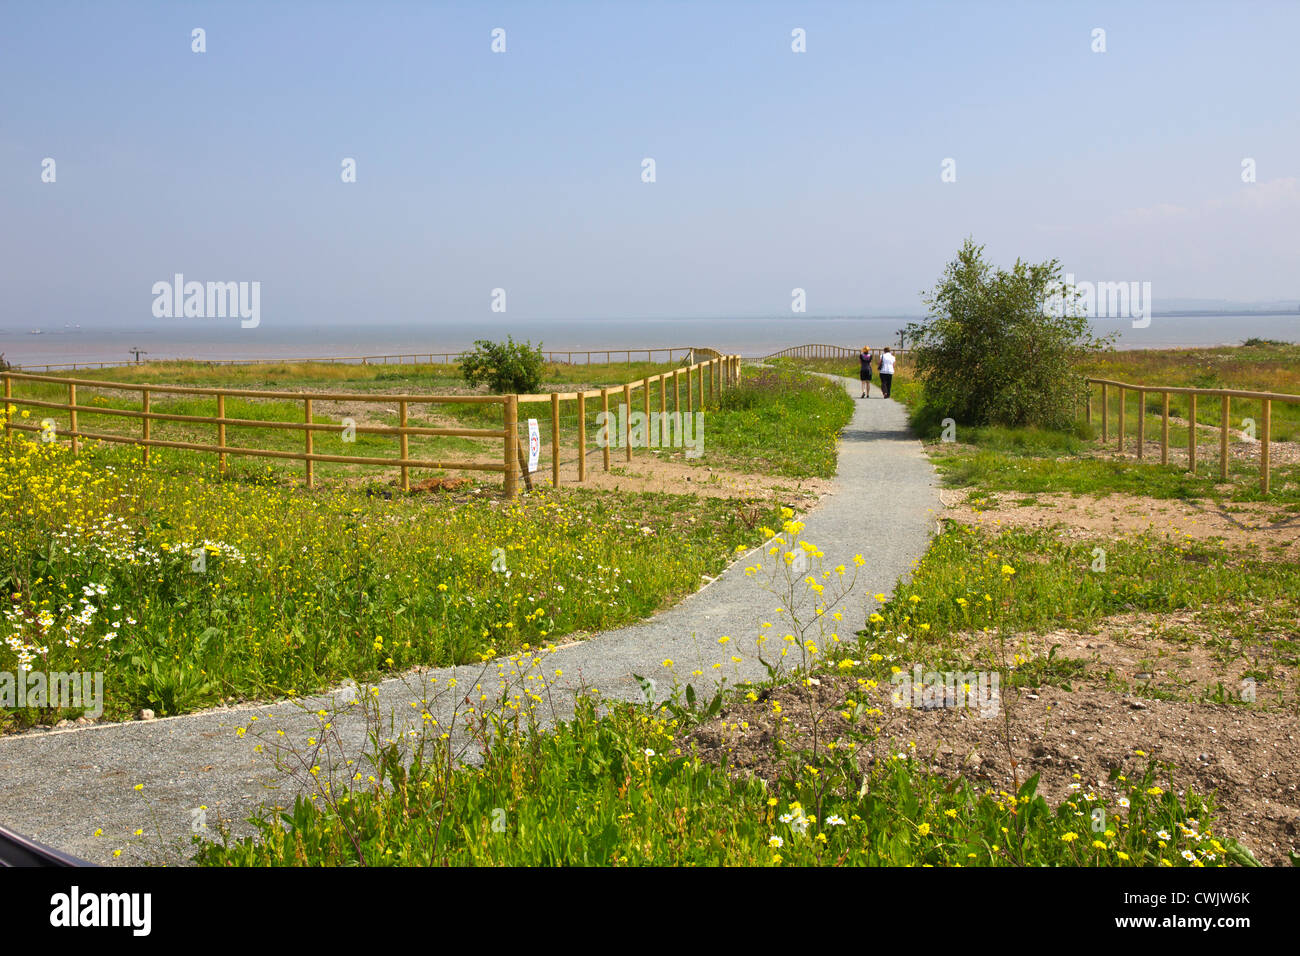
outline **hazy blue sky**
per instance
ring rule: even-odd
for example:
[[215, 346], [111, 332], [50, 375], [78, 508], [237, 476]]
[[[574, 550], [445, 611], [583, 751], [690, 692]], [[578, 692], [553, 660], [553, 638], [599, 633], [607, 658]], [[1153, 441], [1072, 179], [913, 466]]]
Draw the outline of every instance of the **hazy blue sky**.
[[[188, 279], [262, 282], [262, 322], [329, 324], [488, 318], [492, 288], [506, 288], [510, 317], [789, 315], [791, 288], [806, 288], [809, 315], [912, 311], [968, 234], [998, 262], [1056, 257], [1080, 279], [1151, 282], [1157, 310], [1169, 298], [1300, 298], [1300, 3], [687, 3], [4, 3], [0, 8], [0, 308], [17, 324], [148, 324], [154, 283], [181, 271]], [[343, 158], [356, 158], [357, 183], [340, 182]], [[192, 28], [206, 30], [206, 53], [191, 52]], [[806, 30], [807, 53], [792, 53], [792, 29]], [[1255, 159], [1257, 183], [1242, 183], [1242, 159]], [[41, 182], [43, 158], [56, 160], [57, 182]], [[506, 29], [506, 53], [490, 51], [495, 27]], [[941, 182], [943, 159], [955, 158], [957, 182]], [[657, 182], [641, 182], [644, 157], [655, 159]], [[1091, 51], [1096, 27], [1105, 29], [1106, 53]]]

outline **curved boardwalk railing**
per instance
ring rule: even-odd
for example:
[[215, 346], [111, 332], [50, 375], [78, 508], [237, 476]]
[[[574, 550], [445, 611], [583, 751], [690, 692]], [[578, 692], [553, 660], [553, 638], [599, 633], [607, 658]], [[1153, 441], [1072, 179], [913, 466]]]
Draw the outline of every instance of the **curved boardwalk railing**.
[[[766, 359], [777, 358], [840, 359], [854, 358], [860, 353], [860, 349], [824, 344], [807, 344], [788, 348], [763, 357]], [[891, 347], [891, 351], [897, 355], [906, 354], [906, 349]], [[883, 349], [873, 348], [874, 354], [878, 356]]]
[[1300, 395], [1243, 390], [1141, 385], [1105, 379], [1088, 378], [1089, 393], [1085, 419], [1090, 423], [1094, 420], [1092, 385], [1100, 385], [1102, 440], [1110, 441], [1110, 389], [1117, 389], [1117, 450], [1123, 451], [1126, 437], [1126, 391], [1136, 394], [1137, 417], [1136, 457], [1145, 458], [1147, 394], [1161, 395], [1161, 464], [1168, 464], [1169, 453], [1170, 395], [1188, 395], [1188, 452], [1190, 473], [1196, 474], [1198, 438], [1197, 417], [1198, 397], [1203, 396], [1220, 399], [1219, 450], [1219, 476], [1221, 481], [1227, 481], [1229, 472], [1230, 413], [1232, 398], [1260, 402], [1261, 411], [1257, 437], [1260, 447], [1260, 490], [1265, 494], [1269, 493], [1270, 475], [1271, 410], [1273, 402], [1300, 403]]
[[[83, 440], [138, 445], [147, 465], [151, 448], [160, 447], [215, 454], [222, 472], [230, 455], [304, 461], [306, 486], [315, 487], [315, 462], [326, 462], [399, 468], [401, 490], [409, 491], [411, 468], [503, 473], [505, 496], [514, 497], [521, 477], [531, 489], [532, 479], [518, 434], [520, 404], [549, 403], [553, 485], [560, 485], [561, 443], [561, 403], [577, 403], [578, 481], [587, 480], [586, 401], [600, 399], [602, 411], [608, 414], [610, 394], [622, 399], [624, 423], [632, 417], [632, 391], [643, 391], [646, 420], [650, 421], [653, 389], [658, 386], [658, 412], [666, 416], [670, 381], [673, 413], [680, 416], [684, 383], [686, 415], [716, 401], [723, 389], [740, 381], [740, 357], [709, 351], [711, 358], [619, 386], [562, 393], [489, 395], [378, 394], [361, 392], [318, 393], [126, 383], [9, 371], [2, 372], [6, 440], [16, 432], [37, 433], [42, 441], [68, 440], [75, 456]], [[412, 426], [408, 419], [412, 406], [500, 405], [501, 426], [485, 428]], [[502, 452], [496, 461], [411, 457], [409, 441], [412, 436], [499, 440]], [[357, 433], [397, 437], [400, 452], [397, 458], [319, 453], [314, 446], [317, 434], [341, 435], [344, 441], [354, 440]], [[313, 402], [396, 406], [398, 425], [315, 422]], [[227, 428], [286, 430], [302, 433], [301, 451], [228, 444]], [[235, 417], [226, 415], [227, 398], [300, 404], [302, 419]], [[154, 421], [214, 428], [216, 443], [158, 439], [151, 434]], [[215, 399], [215, 415], [160, 411], [151, 407], [154, 395]], [[107, 416], [141, 423], [138, 434], [90, 430], [79, 427], [79, 415]], [[31, 409], [56, 411], [68, 426], [51, 418], [27, 424], [20, 412]], [[138, 408], [114, 407], [104, 393], [138, 395]], [[26, 384], [37, 394], [15, 395], [14, 386]], [[627, 462], [633, 461], [633, 441], [623, 440]], [[610, 469], [610, 444], [604, 441], [603, 466]], [[89, 405], [78, 399], [78, 388], [93, 393]], [[687, 350], [698, 355], [706, 349]]]
[[850, 358], [858, 355], [860, 350], [833, 345], [819, 344], [806, 344], [798, 346], [787, 348], [763, 357], [766, 359], [791, 357], [796, 358]]

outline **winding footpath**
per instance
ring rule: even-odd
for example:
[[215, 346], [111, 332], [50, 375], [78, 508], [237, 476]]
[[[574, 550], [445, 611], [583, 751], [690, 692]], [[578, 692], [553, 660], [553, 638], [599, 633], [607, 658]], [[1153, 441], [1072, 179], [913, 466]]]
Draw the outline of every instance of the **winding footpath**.
[[[219, 817], [237, 833], [251, 832], [243, 822], [259, 804], [291, 806], [294, 791], [266, 754], [253, 753], [254, 739], [236, 733], [257, 715], [260, 728], [280, 728], [300, 742], [318, 725], [310, 710], [336, 707], [354, 691], [347, 688], [296, 704], [244, 705], [153, 721], [102, 725], [0, 737], [0, 824], [48, 845], [99, 864], [176, 862], [188, 844], [197, 809], [203, 805], [210, 828]], [[867, 559], [842, 609], [845, 635], [853, 634], [880, 592], [889, 592], [925, 552], [941, 506], [934, 471], [919, 442], [909, 432], [903, 407], [889, 399], [859, 400], [856, 380], [840, 379], [855, 399], [856, 411], [842, 434], [834, 489], [805, 517], [802, 538], [824, 551], [824, 567], [852, 566], [855, 553]], [[765, 679], [754, 641], [764, 620], [775, 622], [776, 599], [743, 572], [754, 552], [740, 556], [719, 577], [673, 607], [646, 621], [562, 645], [544, 659], [548, 677], [561, 670], [547, 707], [561, 720], [572, 712], [572, 690], [596, 687], [602, 697], [643, 699], [633, 673], [656, 679], [659, 698], [671, 686], [662, 662], [671, 658], [679, 676], [701, 669], [705, 677], [688, 679], [709, 697], [711, 682], [723, 676], [730, 682]], [[482, 665], [430, 670], [377, 685], [381, 710], [412, 726], [419, 716], [409, 703], [455, 676], [460, 683], [456, 696], [484, 671]], [[335, 726], [353, 756], [365, 745], [365, 726], [359, 718], [342, 717]], [[430, 710], [446, 727], [452, 701]], [[483, 679], [485, 692], [496, 688], [495, 665]]]

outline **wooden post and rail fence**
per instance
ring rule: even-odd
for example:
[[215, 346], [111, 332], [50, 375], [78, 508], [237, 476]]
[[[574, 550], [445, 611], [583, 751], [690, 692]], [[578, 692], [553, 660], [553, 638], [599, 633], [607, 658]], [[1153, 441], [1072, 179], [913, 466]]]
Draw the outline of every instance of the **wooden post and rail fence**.
[[1259, 445], [1259, 485], [1262, 494], [1270, 491], [1270, 451], [1273, 403], [1300, 403], [1300, 395], [1242, 390], [1141, 385], [1105, 379], [1087, 378], [1089, 391], [1085, 419], [1091, 424], [1094, 420], [1093, 386], [1100, 386], [1100, 413], [1102, 442], [1111, 441], [1110, 391], [1116, 391], [1116, 449], [1123, 452], [1127, 435], [1126, 420], [1127, 392], [1136, 394], [1136, 458], [1146, 458], [1146, 426], [1148, 394], [1160, 395], [1159, 412], [1161, 417], [1160, 440], [1160, 464], [1169, 464], [1170, 440], [1170, 395], [1186, 395], [1188, 403], [1188, 429], [1187, 448], [1190, 474], [1196, 475], [1198, 470], [1198, 398], [1219, 399], [1218, 452], [1218, 473], [1220, 481], [1226, 482], [1229, 477], [1231, 419], [1232, 399], [1260, 402], [1261, 415], [1256, 425], [1256, 439]]
[[[453, 364], [469, 353], [462, 352], [432, 352], [293, 358], [212, 359], [200, 358], [177, 358], [156, 360], [142, 364], [181, 363], [209, 366], [243, 365], [342, 364], [372, 365], [377, 364]], [[669, 362], [707, 352], [710, 358], [722, 354], [713, 350], [694, 347], [660, 347], [644, 349], [542, 350], [543, 360], [555, 364], [593, 364], [593, 357], [602, 357], [605, 364], [639, 362], [643, 354], [646, 362], [665, 361]], [[12, 365], [14, 371], [37, 373], [56, 371], [97, 370], [116, 368], [129, 368], [143, 363], [115, 362], [74, 362], [70, 363]], [[575, 356], [584, 360], [575, 363]]]
[[[228, 455], [302, 460], [308, 487], [314, 486], [316, 461], [399, 468], [401, 489], [409, 491], [411, 469], [501, 472], [506, 496], [513, 497], [526, 467], [518, 437], [521, 405], [549, 404], [549, 437], [552, 485], [561, 484], [562, 404], [576, 404], [577, 481], [588, 480], [587, 402], [598, 400], [608, 422], [612, 394], [631, 416], [634, 391], [641, 390], [641, 404], [648, 422], [653, 411], [691, 414], [717, 402], [723, 390], [739, 383], [741, 356], [700, 347], [679, 349], [593, 350], [550, 354], [624, 356], [629, 362], [643, 354], [685, 352], [693, 363], [618, 386], [585, 390], [518, 395], [388, 395], [361, 393], [307, 393], [108, 382], [14, 371], [2, 372], [5, 407], [47, 409], [65, 414], [70, 428], [57, 436], [69, 438], [74, 455], [83, 439], [139, 445], [147, 465], [151, 448], [161, 447], [217, 454], [219, 468], [225, 471]], [[1269, 493], [1273, 402], [1300, 403], [1300, 395], [1242, 390], [1143, 385], [1088, 377], [1087, 422], [1094, 422], [1094, 386], [1099, 386], [1102, 442], [1111, 441], [1111, 390], [1116, 393], [1116, 448], [1124, 452], [1127, 435], [1127, 393], [1137, 395], [1136, 458], [1145, 459], [1148, 394], [1160, 395], [1160, 464], [1168, 465], [1170, 454], [1170, 395], [1187, 395], [1189, 424], [1187, 446], [1190, 472], [1198, 473], [1197, 398], [1219, 399], [1219, 479], [1228, 480], [1232, 399], [1261, 403], [1257, 426], [1260, 492]], [[398, 426], [356, 425], [354, 432], [398, 437], [399, 458], [322, 454], [313, 445], [316, 433], [338, 433], [341, 425], [313, 421], [313, 401], [398, 405]], [[503, 449], [500, 461], [474, 461], [410, 457], [410, 436], [435, 436], [499, 440]], [[408, 421], [411, 406], [461, 405], [501, 405], [501, 428], [437, 427], [412, 426]], [[227, 397], [301, 402], [301, 422], [226, 417]], [[227, 445], [227, 428], [293, 429], [302, 433], [302, 452]], [[154, 420], [214, 427], [217, 444], [153, 438], [151, 425]], [[171, 413], [154, 410], [153, 396], [212, 396], [216, 402], [216, 416]], [[80, 430], [78, 413], [138, 419], [142, 429], [137, 436]], [[78, 404], [77, 388], [140, 394], [139, 410]], [[850, 358], [859, 354], [856, 349], [812, 343], [783, 350], [767, 357]], [[15, 382], [54, 384], [66, 389], [65, 401], [15, 397]], [[42, 426], [10, 417], [5, 431], [42, 432]], [[601, 467], [611, 470], [611, 442], [602, 442]], [[624, 440], [624, 460], [633, 461], [633, 442]]]
[[[323, 462], [399, 468], [401, 490], [409, 492], [411, 469], [502, 473], [505, 496], [515, 497], [521, 476], [531, 483], [526, 460], [521, 460], [518, 432], [521, 405], [549, 405], [552, 484], [561, 484], [561, 403], [577, 403], [576, 447], [579, 482], [588, 480], [586, 403], [599, 397], [602, 411], [609, 413], [609, 394], [620, 392], [630, 419], [633, 393], [640, 388], [647, 417], [652, 408], [652, 393], [657, 387], [659, 412], [667, 414], [670, 389], [674, 413], [682, 410], [682, 380], [684, 376], [687, 414], [718, 402], [723, 390], [739, 383], [741, 357], [698, 348], [686, 350], [692, 357], [709, 355], [703, 360], [613, 388], [523, 395], [443, 395], [299, 392], [126, 383], [9, 371], [2, 372], [6, 440], [16, 432], [49, 433], [38, 419], [30, 423], [21, 417], [22, 409], [47, 410], [67, 418], [68, 429], [53, 429], [53, 439], [69, 438], [73, 454], [79, 453], [82, 440], [137, 445], [147, 466], [151, 448], [169, 448], [217, 455], [218, 468], [225, 472], [228, 456], [284, 459], [304, 462], [306, 486], [315, 486], [315, 463]], [[314, 421], [314, 402], [345, 402], [351, 405], [397, 405], [398, 425], [350, 425], [351, 432], [397, 437], [399, 449], [398, 458], [320, 453], [313, 440], [320, 433], [341, 434], [344, 425]], [[410, 425], [409, 414], [412, 406], [500, 405], [501, 427], [431, 427]], [[499, 441], [503, 450], [498, 461], [410, 457], [410, 436], [435, 436]], [[302, 420], [291, 421], [226, 416], [227, 398], [300, 403]], [[301, 433], [302, 451], [252, 447], [226, 442], [228, 428], [287, 430]], [[215, 429], [216, 444], [155, 438], [152, 422], [168, 422]], [[216, 416], [160, 411], [154, 407], [154, 396], [215, 398]], [[121, 434], [79, 428], [78, 413], [139, 421], [139, 434]], [[79, 403], [78, 388], [88, 390], [139, 395], [138, 409]], [[56, 400], [14, 395], [14, 385], [56, 386], [67, 397]], [[602, 449], [603, 470], [611, 468], [609, 442]], [[625, 440], [627, 461], [633, 461], [633, 442]], [[622, 352], [635, 356], [648, 349]]]

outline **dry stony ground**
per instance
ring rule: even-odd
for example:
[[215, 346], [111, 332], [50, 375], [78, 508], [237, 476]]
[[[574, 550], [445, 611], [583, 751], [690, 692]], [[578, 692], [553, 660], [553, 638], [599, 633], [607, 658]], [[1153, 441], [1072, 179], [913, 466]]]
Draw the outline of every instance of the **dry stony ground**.
[[[637, 450], [631, 463], [623, 459], [612, 459], [609, 472], [604, 471], [602, 451], [588, 451], [585, 479], [580, 483], [576, 451], [561, 464], [560, 486], [606, 491], [668, 493], [730, 498], [751, 501], [779, 500], [783, 504], [803, 510], [811, 508], [832, 488], [832, 480], [812, 477], [794, 478], [743, 472], [718, 466], [699, 466], [680, 460], [681, 453], [659, 453], [655, 451]], [[457, 491], [457, 501], [472, 494], [499, 495], [500, 478], [494, 475], [481, 483], [469, 473], [465, 491]], [[382, 473], [372, 472], [338, 480], [346, 485], [361, 488], [373, 483]], [[552, 474], [549, 462], [543, 461], [531, 478], [536, 485], [550, 486]], [[397, 470], [390, 469], [381, 477], [391, 485], [397, 486]]]
[[[1070, 680], [1001, 691], [1005, 708], [989, 720], [973, 709], [912, 709], [891, 707], [888, 685], [873, 691], [885, 722], [872, 750], [859, 751], [863, 768], [884, 753], [910, 753], [939, 774], [964, 777], [993, 790], [1009, 790], [1035, 773], [1040, 774], [1039, 791], [1054, 803], [1069, 795], [1072, 784], [1103, 795], [1115, 792], [1109, 774], [1117, 767], [1132, 781], [1139, 778], [1148, 756], [1172, 767], [1172, 777], [1160, 784], [1182, 794], [1188, 787], [1213, 799], [1219, 809], [1218, 831], [1236, 837], [1264, 864], [1286, 865], [1300, 849], [1300, 684], [1294, 652], [1273, 653], [1273, 640], [1300, 641], [1300, 625], [1263, 625], [1247, 655], [1232, 641], [1219, 638], [1199, 609], [1173, 614], [1126, 614], [1109, 617], [1089, 633], [1065, 629], [1031, 637], [1035, 653], [1080, 662]], [[1265, 505], [1216, 506], [1115, 495], [1102, 499], [1036, 494], [1034, 504], [1019, 506], [1015, 494], [974, 507], [963, 492], [947, 492], [945, 517], [991, 528], [1053, 528], [1062, 538], [1104, 538], [1150, 531], [1176, 539], [1220, 539], [1229, 546], [1300, 561], [1300, 525], [1294, 513]], [[804, 687], [788, 686], [772, 692], [784, 712], [775, 718], [770, 699], [734, 706], [695, 733], [697, 744], [740, 771], [775, 779], [778, 766], [772, 739], [783, 716], [782, 738], [809, 731], [810, 704]], [[839, 713], [847, 697], [864, 700], [854, 678], [827, 675], [814, 689], [828, 740], [850, 730]], [[1242, 686], [1243, 673], [1264, 668], [1273, 674], [1250, 705], [1207, 701], [1220, 683], [1231, 693]], [[976, 653], [979, 639], [972, 634], [964, 651]], [[1238, 614], [1261, 615], [1263, 611], [1240, 608]]]

